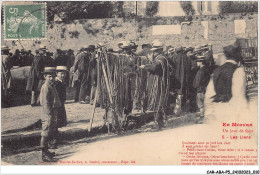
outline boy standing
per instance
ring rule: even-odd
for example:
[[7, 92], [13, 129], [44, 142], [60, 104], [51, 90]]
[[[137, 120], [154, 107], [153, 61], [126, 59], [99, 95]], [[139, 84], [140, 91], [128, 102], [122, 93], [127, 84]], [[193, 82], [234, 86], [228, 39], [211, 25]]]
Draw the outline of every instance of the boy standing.
[[65, 80], [67, 75], [67, 67], [65, 66], [57, 66], [56, 69], [57, 75], [56, 80], [55, 87], [58, 93], [59, 98], [61, 102], [61, 106], [58, 110], [57, 127], [59, 128], [63, 127], [67, 125], [67, 121], [66, 112], [64, 104], [66, 100], [66, 84]]
[[199, 110], [199, 115], [200, 117], [198, 121], [196, 122], [200, 124], [203, 123], [204, 115], [204, 97], [206, 90], [206, 88], [209, 82], [210, 78], [210, 74], [209, 69], [205, 60], [206, 59], [197, 59], [197, 65], [199, 68], [199, 69], [195, 77], [193, 82], [193, 86], [196, 90], [197, 94], [197, 106]]
[[55, 153], [50, 152], [48, 149], [48, 142], [52, 139], [54, 139], [56, 133], [55, 133], [57, 122], [57, 109], [62, 106], [61, 105], [60, 98], [59, 100], [58, 94], [54, 85], [56, 73], [56, 68], [54, 67], [45, 67], [43, 73], [45, 81], [41, 88], [40, 97], [40, 103], [42, 107], [43, 111], [43, 115], [41, 116], [42, 124], [41, 140], [40, 145], [42, 149], [42, 160], [48, 162], [52, 161], [53, 156], [54, 157]]

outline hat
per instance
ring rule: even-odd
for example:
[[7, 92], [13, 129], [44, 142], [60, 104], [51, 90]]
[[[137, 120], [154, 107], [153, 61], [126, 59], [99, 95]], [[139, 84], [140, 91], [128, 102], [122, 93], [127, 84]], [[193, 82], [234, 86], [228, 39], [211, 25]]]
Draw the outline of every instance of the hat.
[[88, 48], [88, 45], [83, 45], [82, 44], [81, 49], [85, 49]]
[[185, 53], [190, 52], [188, 51], [193, 51], [195, 49], [192, 47], [189, 47], [185, 48]]
[[152, 51], [154, 51], [159, 49], [163, 49], [163, 43], [158, 40], [155, 40], [152, 44], [151, 52]]
[[205, 61], [205, 56], [197, 56], [197, 59], [194, 61], [198, 62], [202, 62]]
[[108, 51], [109, 52], [113, 52], [113, 48], [109, 48]]
[[153, 47], [149, 44], [142, 44], [142, 48], [146, 47], [150, 48]]
[[122, 46], [124, 41], [120, 41], [119, 43], [118, 41], [118, 47], [121, 47]]
[[1, 50], [10, 50], [10, 48], [8, 46], [4, 45], [2, 47], [1, 45]]
[[229, 56], [236, 54], [238, 51], [239, 53], [239, 46], [234, 44], [230, 45], [223, 47], [223, 51], [226, 56], [228, 55]]
[[155, 39], [152, 43], [152, 45], [157, 42], [161, 42], [157, 39]]
[[46, 46], [42, 45], [40, 45], [39, 50], [46, 50]]
[[25, 50], [23, 49], [21, 49], [21, 53], [25, 53]]
[[135, 42], [131, 41], [130, 40], [129, 45], [132, 49], [137, 49], [138, 45], [135, 44]]
[[90, 45], [89, 44], [88, 49], [93, 50], [95, 50], [95, 45]]
[[172, 47], [168, 49], [168, 52], [171, 52], [169, 53], [174, 52], [174, 48]]
[[45, 67], [43, 73], [42, 71], [43, 74], [52, 73], [56, 73], [56, 67]]
[[126, 41], [123, 41], [121, 47], [123, 49], [131, 48], [130, 47], [130, 43]]
[[103, 47], [104, 45], [104, 44], [100, 42], [101, 43], [98, 43], [97, 47]]
[[183, 47], [178, 47], [175, 49], [176, 53], [184, 52], [182, 51], [184, 50]]
[[56, 72], [59, 72], [68, 71], [67, 68], [67, 66], [57, 66], [56, 68]]

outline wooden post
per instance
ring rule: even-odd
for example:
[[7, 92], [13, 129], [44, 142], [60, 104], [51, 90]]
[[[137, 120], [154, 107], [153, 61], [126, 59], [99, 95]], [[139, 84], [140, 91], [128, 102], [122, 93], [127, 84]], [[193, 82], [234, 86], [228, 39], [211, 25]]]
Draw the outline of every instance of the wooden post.
[[92, 117], [89, 128], [89, 132], [91, 131], [94, 118], [95, 111], [96, 105], [97, 100], [100, 86], [100, 74], [101, 76], [100, 72], [100, 68], [99, 70], [100, 64], [100, 58], [97, 58], [97, 87], [96, 89], [94, 102], [92, 112]]

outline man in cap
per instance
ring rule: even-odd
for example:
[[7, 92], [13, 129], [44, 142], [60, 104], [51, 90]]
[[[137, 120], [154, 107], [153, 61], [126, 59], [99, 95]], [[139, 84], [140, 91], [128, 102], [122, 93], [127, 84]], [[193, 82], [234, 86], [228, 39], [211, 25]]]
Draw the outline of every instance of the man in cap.
[[232, 87], [232, 78], [234, 73], [238, 67], [238, 63], [242, 60], [241, 51], [241, 50], [240, 46], [235, 43], [236, 44], [229, 45], [223, 48], [224, 53], [227, 59], [227, 61], [221, 66], [217, 68], [214, 72], [214, 76], [213, 78], [216, 95], [214, 99], [215, 102], [227, 102], [231, 99], [232, 95], [231, 91]]
[[9, 50], [10, 50], [8, 46], [2, 46], [1, 49], [1, 57], [2, 63], [1, 68], [2, 66], [1, 83], [1, 89], [2, 93], [5, 97], [1, 99], [3, 100], [3, 104], [7, 104], [9, 107], [11, 100], [10, 102], [11, 97], [8, 95], [10, 95], [11, 79], [11, 74], [10, 70], [13, 66], [12, 58], [9, 55]]
[[48, 148], [48, 144], [51, 140], [55, 140], [57, 136], [57, 116], [58, 110], [61, 106], [61, 102], [55, 86], [56, 68], [54, 67], [45, 67], [43, 72], [43, 76], [45, 80], [45, 81], [41, 88], [40, 95], [40, 102], [42, 109], [42, 113], [41, 118], [42, 126], [41, 139], [40, 144], [42, 151], [42, 161], [50, 162], [55, 155], [55, 153], [49, 152]]
[[28, 62], [27, 58], [28, 60], [28, 57], [26, 53], [25, 49], [21, 49], [20, 55], [19, 56], [18, 63], [20, 67], [27, 66]]
[[[222, 119], [226, 121], [232, 121], [236, 120], [240, 117], [244, 116], [247, 112], [248, 108], [248, 100], [246, 97], [246, 76], [245, 72], [244, 67], [240, 65], [242, 59], [241, 48], [240, 44], [236, 41], [235, 43], [222, 48], [226, 59], [227, 59], [224, 64], [218, 66], [214, 71], [213, 76], [213, 80], [211, 79], [207, 88], [205, 96], [206, 103], [205, 110], [205, 115], [210, 115], [217, 119]], [[253, 116], [249, 116], [243, 119], [248, 119]]]
[[148, 94], [147, 109], [155, 112], [154, 114], [155, 126], [154, 130], [156, 131], [161, 130], [164, 125], [164, 119], [166, 119], [166, 113], [165, 113], [169, 92], [169, 67], [168, 62], [166, 58], [163, 54], [163, 44], [159, 41], [154, 41], [152, 45], [151, 51], [153, 52], [153, 61], [149, 64], [145, 65], [141, 65], [140, 68], [143, 69], [147, 70], [149, 72], [148, 77]]
[[142, 51], [136, 54], [139, 56], [147, 56], [150, 51], [151, 47], [151, 45], [149, 44], [142, 44]]
[[40, 83], [40, 80], [43, 78], [41, 72], [43, 72], [45, 64], [44, 63], [44, 59], [45, 49], [47, 49], [43, 46], [41, 46], [38, 51], [40, 52], [36, 54], [32, 63], [32, 65], [30, 69], [30, 74], [29, 78], [27, 82], [27, 86], [26, 90], [29, 91], [31, 91], [31, 106], [39, 106], [40, 101], [39, 100], [39, 96], [40, 92], [38, 87]]

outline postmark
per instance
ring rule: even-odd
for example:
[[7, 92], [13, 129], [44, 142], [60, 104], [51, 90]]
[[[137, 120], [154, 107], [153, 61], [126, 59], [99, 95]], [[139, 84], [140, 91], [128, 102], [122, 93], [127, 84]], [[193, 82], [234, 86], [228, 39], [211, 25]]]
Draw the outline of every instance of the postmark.
[[4, 39], [7, 40], [34, 40], [45, 39], [47, 38], [46, 33], [46, 3], [32, 3], [30, 4], [18, 4], [20, 5], [12, 4], [8, 4], [4, 5], [4, 33], [5, 31]]

